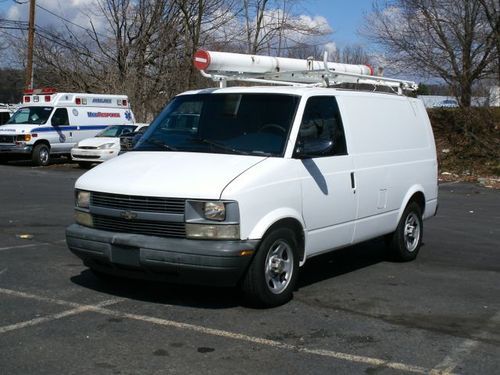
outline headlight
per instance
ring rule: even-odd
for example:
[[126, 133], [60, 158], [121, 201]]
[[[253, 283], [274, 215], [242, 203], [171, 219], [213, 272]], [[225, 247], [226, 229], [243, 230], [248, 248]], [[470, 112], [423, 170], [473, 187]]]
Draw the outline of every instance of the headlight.
[[107, 149], [111, 148], [116, 144], [112, 142], [110, 143], [106, 143], [101, 145], [96, 148], [98, 149]]
[[16, 137], [16, 141], [25, 142], [29, 142], [32, 138], [31, 134], [25, 134], [21, 135], [17, 135]]
[[77, 190], [76, 193], [76, 206], [79, 208], [83, 208], [88, 209], [90, 205], [90, 192]]
[[233, 240], [239, 239], [240, 235], [240, 229], [238, 224], [224, 225], [196, 224], [192, 224], [188, 223], [186, 226], [186, 238], [196, 239]]
[[219, 202], [215, 201], [216, 202], [205, 202], [204, 205], [204, 215], [205, 219], [210, 220], [220, 221], [224, 221], [226, 216], [225, 204], [223, 202]]

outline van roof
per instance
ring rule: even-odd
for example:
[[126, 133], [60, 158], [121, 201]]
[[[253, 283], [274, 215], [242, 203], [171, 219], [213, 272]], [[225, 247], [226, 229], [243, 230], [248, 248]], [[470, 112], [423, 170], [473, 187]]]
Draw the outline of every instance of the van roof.
[[395, 95], [385, 92], [378, 92], [354, 90], [341, 88], [310, 87], [296, 86], [232, 86], [234, 87], [202, 89], [184, 92], [179, 95], [206, 94], [219, 94], [242, 93], [269, 93], [290, 95], [307, 96], [335, 95], [338, 96], [380, 96], [403, 99], [413, 99], [407, 96]]

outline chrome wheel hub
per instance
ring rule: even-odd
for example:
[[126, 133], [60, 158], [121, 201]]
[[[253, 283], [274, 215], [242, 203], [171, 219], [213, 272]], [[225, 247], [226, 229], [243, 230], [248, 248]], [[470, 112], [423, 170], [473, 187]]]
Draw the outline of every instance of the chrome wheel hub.
[[417, 247], [420, 239], [421, 228], [420, 227], [420, 223], [416, 214], [412, 212], [407, 216], [405, 221], [404, 232], [404, 240], [406, 248], [410, 252], [414, 251]]
[[270, 248], [267, 255], [265, 266], [265, 275], [266, 283], [270, 291], [275, 294], [278, 294], [285, 290], [290, 282], [293, 271], [294, 273], [293, 260], [293, 254], [291, 248], [288, 243], [282, 240], [276, 240]]
[[44, 164], [48, 162], [49, 157], [49, 153], [47, 149], [43, 148], [40, 151], [39, 157], [41, 162]]

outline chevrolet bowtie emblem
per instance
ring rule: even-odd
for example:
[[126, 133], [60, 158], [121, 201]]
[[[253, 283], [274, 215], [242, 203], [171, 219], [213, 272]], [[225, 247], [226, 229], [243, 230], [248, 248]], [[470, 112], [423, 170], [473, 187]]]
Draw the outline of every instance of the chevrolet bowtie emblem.
[[137, 213], [130, 211], [124, 211], [120, 213], [120, 217], [127, 220], [132, 220], [137, 218]]

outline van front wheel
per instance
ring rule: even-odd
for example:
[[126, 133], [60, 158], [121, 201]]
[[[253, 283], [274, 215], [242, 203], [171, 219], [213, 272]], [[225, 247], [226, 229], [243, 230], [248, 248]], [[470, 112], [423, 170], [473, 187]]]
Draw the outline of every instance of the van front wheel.
[[415, 259], [418, 254], [422, 242], [423, 232], [423, 226], [421, 210], [418, 204], [412, 201], [405, 209], [395, 232], [387, 238], [389, 247], [394, 258], [398, 261], [410, 261]]
[[49, 164], [50, 158], [50, 151], [49, 147], [45, 144], [44, 143], [40, 143], [35, 146], [32, 152], [32, 161], [34, 165], [39, 166], [46, 166]]
[[298, 275], [298, 258], [297, 243], [295, 235], [293, 231], [287, 228], [277, 228], [266, 235], [263, 239], [254, 258], [247, 271], [242, 283], [242, 289], [249, 301], [259, 306], [272, 307], [282, 305], [291, 299]]

